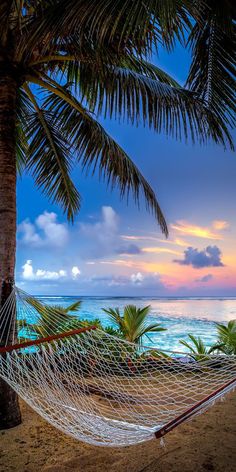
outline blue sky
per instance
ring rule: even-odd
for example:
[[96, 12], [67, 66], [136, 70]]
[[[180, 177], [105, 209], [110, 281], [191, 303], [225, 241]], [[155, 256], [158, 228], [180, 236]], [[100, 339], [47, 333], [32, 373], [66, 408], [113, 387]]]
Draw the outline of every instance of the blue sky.
[[[143, 205], [138, 211], [131, 199], [127, 207], [126, 201], [120, 201], [118, 191], [111, 192], [95, 177], [85, 178], [77, 168], [74, 172], [74, 179], [83, 198], [81, 211], [76, 220], [74, 226], [68, 225], [59, 207], [49, 203], [36, 188], [30, 176], [24, 176], [18, 183], [18, 232], [16, 277], [18, 285], [31, 293], [93, 295], [145, 295], [149, 296], [236, 295], [236, 269], [235, 240], [236, 221], [235, 214], [236, 188], [235, 184], [236, 168], [235, 154], [213, 144], [203, 147], [173, 140], [142, 127], [137, 128], [107, 120], [103, 123], [107, 130], [130, 155], [154, 188], [169, 225], [170, 234], [169, 239], [165, 241], [153, 217], [147, 213]], [[161, 51], [155, 62], [182, 83], [186, 78], [189, 62], [189, 54], [179, 46], [171, 55]]]

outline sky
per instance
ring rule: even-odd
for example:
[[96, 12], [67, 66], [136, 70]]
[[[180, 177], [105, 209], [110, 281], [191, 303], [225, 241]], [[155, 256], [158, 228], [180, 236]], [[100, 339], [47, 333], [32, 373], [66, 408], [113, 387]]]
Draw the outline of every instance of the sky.
[[[19, 179], [17, 193], [18, 220], [16, 280], [19, 287], [33, 294], [59, 295], [132, 296], [236, 296], [236, 254], [235, 247], [236, 225], [236, 187], [235, 183], [236, 169], [236, 154], [213, 144], [205, 146], [177, 141], [139, 126], [138, 128], [122, 123], [106, 120], [102, 124], [132, 158], [154, 189], [169, 226], [169, 238], [165, 239], [152, 215], [148, 214], [142, 204], [138, 210], [133, 201], [120, 201], [118, 189], [112, 192], [96, 177], [86, 177], [76, 168], [73, 177], [82, 196], [82, 208], [73, 225], [68, 224], [59, 206], [50, 204], [35, 186], [31, 177], [26, 175]], [[189, 53], [178, 46], [172, 55], [162, 51], [155, 62], [182, 84], [186, 79], [189, 63]]]

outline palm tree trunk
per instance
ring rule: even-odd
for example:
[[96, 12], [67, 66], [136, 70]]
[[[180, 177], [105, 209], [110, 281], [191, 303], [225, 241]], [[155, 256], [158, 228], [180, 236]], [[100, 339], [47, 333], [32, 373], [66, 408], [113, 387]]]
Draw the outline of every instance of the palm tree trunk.
[[[15, 258], [16, 246], [16, 161], [15, 138], [16, 114], [15, 115], [16, 104], [17, 84], [11, 73], [4, 70], [0, 75], [0, 307], [2, 306], [11, 292], [14, 281]], [[0, 378], [0, 429], [10, 428], [17, 425], [21, 422], [21, 417], [17, 394]], [[8, 329], [3, 332], [2, 344], [8, 343], [12, 343], [14, 320], [15, 313], [9, 321]], [[6, 340], [8, 331], [11, 336]]]

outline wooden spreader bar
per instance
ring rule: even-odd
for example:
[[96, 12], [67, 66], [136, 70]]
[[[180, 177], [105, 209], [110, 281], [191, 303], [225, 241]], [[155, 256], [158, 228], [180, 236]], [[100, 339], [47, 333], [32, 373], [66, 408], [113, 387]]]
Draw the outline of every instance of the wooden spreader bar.
[[231, 385], [236, 384], [236, 377], [230, 381], [222, 386], [200, 401], [198, 402], [178, 416], [172, 420], [160, 429], [154, 433], [156, 437], [156, 438], [160, 438], [171, 431], [176, 427], [191, 417], [195, 414], [199, 407], [204, 407], [204, 404], [208, 402], [209, 400], [214, 398], [218, 393], [222, 392], [226, 389]]
[[4, 346], [5, 347], [0, 347], [0, 354], [2, 354], [16, 350], [24, 348], [42, 344], [46, 342], [50, 342], [55, 340], [62, 339], [78, 334], [88, 331], [96, 330], [98, 328], [95, 326], [88, 326], [90, 327], [86, 327], [77, 329], [62, 333], [60, 333], [46, 337], [41, 338], [34, 340], [16, 344]]

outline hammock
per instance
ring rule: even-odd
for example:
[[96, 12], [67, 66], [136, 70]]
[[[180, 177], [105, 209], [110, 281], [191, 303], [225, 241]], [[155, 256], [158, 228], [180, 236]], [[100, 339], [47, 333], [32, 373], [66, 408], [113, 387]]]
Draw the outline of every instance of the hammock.
[[[58, 309], [44, 306], [40, 300], [36, 300], [20, 290], [15, 288], [1, 310], [0, 315], [0, 375], [34, 410], [55, 427], [79, 440], [95, 445], [106, 446], [125, 446], [139, 443], [155, 438], [160, 438], [184, 421], [205, 410], [217, 399], [235, 387], [236, 383], [236, 356], [214, 355], [204, 356], [196, 363], [189, 354], [171, 353], [165, 354], [153, 349], [141, 347], [107, 334], [93, 326], [82, 326], [72, 329], [73, 323], [68, 324], [69, 329], [59, 332], [60, 328]], [[17, 315], [17, 321], [13, 322], [15, 311]], [[41, 312], [46, 309], [47, 316]]]

